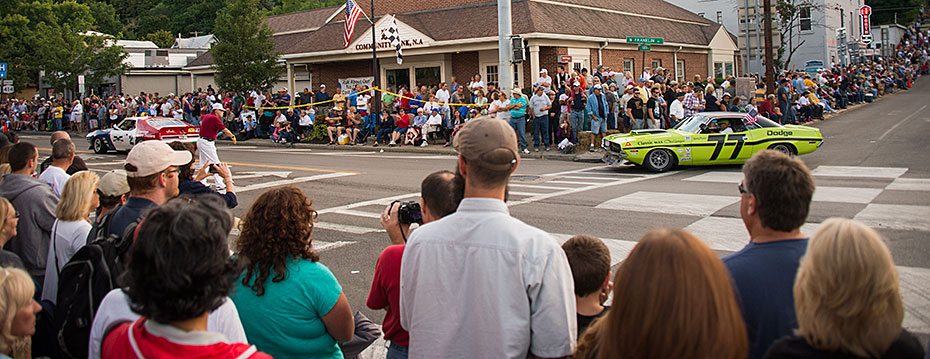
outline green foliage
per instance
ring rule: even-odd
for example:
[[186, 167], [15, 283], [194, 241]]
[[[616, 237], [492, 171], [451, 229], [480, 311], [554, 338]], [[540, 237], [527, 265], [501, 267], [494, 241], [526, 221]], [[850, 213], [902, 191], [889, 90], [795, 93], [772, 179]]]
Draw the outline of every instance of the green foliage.
[[105, 77], [117, 75], [125, 71], [126, 66], [121, 63], [126, 56], [121, 47], [109, 46], [111, 40], [101, 37], [84, 35], [95, 27], [95, 18], [89, 5], [70, 0], [65, 1], [37, 0], [31, 2], [9, 1], [6, 11], [0, 18], [0, 34], [4, 40], [0, 44], [0, 59], [5, 59], [9, 64], [9, 75], [14, 81], [14, 87], [21, 89], [34, 82], [40, 71], [44, 72], [46, 81], [55, 88], [77, 90], [77, 76], [84, 75], [88, 86], [100, 85]]
[[273, 32], [264, 21], [257, 0], [230, 0], [217, 16], [215, 36], [218, 42], [209, 50], [213, 56], [216, 69], [216, 82], [220, 88], [243, 92], [254, 89], [267, 90], [275, 84], [282, 69], [278, 64], [278, 55], [274, 50], [274, 42], [271, 36]]
[[926, 0], [866, 0], [865, 3], [873, 8], [871, 23], [874, 25], [891, 24], [895, 22], [895, 15], [897, 15], [897, 24], [908, 25], [915, 20], [919, 12], [919, 7], [928, 5]]
[[275, 1], [268, 1], [272, 7], [266, 7], [266, 13], [270, 15], [277, 15], [326, 7], [342, 5], [346, 2], [343, 0], [279, 0]]
[[314, 122], [313, 131], [311, 135], [306, 138], [307, 141], [312, 141], [326, 139], [328, 138], [327, 127], [325, 120], [325, 116], [321, 117], [319, 114]]
[[123, 24], [121, 23], [114, 7], [106, 2], [100, 1], [87, 0], [82, 2], [90, 8], [91, 14], [94, 18], [94, 30], [103, 33], [116, 36], [120, 35], [124, 30]]
[[144, 39], [150, 41], [154, 42], [158, 47], [163, 48], [169, 48], [174, 44], [175, 38], [171, 33], [165, 30], [158, 30], [154, 32], [147, 34]]

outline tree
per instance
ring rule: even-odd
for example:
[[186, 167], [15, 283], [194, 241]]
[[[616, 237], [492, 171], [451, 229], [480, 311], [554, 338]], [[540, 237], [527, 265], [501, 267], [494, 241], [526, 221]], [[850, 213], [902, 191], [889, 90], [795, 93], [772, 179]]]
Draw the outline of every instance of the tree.
[[145, 36], [145, 40], [151, 41], [155, 43], [159, 48], [169, 48], [174, 44], [175, 38], [172, 33], [171, 33], [166, 30], [157, 30], [156, 32], [150, 33]]
[[21, 89], [34, 82], [39, 73], [44, 73], [44, 79], [53, 87], [64, 90], [77, 90], [77, 76], [84, 75], [86, 84], [92, 86], [101, 84], [106, 77], [118, 75], [125, 72], [128, 67], [121, 62], [128, 56], [120, 47], [112, 46], [112, 39], [88, 33], [96, 24], [90, 6], [73, 1], [35, 0], [30, 2], [13, 0], [6, 4], [8, 10], [0, 19], [0, 34], [4, 40], [0, 45], [0, 58], [8, 59], [9, 75], [13, 76], [15, 88]]
[[921, 6], [926, 6], [927, 0], [866, 0], [865, 3], [873, 8], [871, 19], [872, 25], [889, 24], [896, 23], [905, 25], [909, 24], [915, 20]]
[[214, 33], [218, 42], [209, 50], [214, 59], [216, 71], [216, 81], [219, 87], [228, 90], [243, 92], [254, 89], [268, 90], [275, 84], [282, 69], [278, 63], [278, 55], [275, 51], [271, 28], [266, 24], [259, 8], [258, 0], [231, 0], [217, 16]]

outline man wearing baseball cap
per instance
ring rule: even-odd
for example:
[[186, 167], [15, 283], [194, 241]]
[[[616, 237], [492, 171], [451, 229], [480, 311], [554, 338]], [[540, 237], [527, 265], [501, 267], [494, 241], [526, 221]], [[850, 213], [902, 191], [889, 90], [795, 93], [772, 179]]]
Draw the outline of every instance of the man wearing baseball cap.
[[[410, 334], [409, 357], [459, 358], [466, 352], [469, 357], [486, 358], [566, 357], [572, 354], [576, 341], [576, 319], [572, 275], [567, 259], [558, 242], [547, 233], [512, 217], [504, 200], [508, 182], [520, 161], [516, 135], [506, 122], [486, 116], [468, 121], [456, 134], [452, 144], [459, 154], [455, 182], [464, 196], [455, 213], [423, 225], [412, 232], [403, 253], [400, 281], [400, 323]], [[512, 330], [514, 323], [528, 330]], [[451, 306], [438, 303], [459, 303]]]
[[134, 146], [127, 156], [124, 164], [130, 196], [126, 203], [114, 213], [110, 226], [107, 230], [107, 235], [114, 234], [123, 235], [126, 228], [133, 222], [138, 220], [146, 209], [160, 205], [178, 194], [179, 175], [179, 167], [189, 163], [192, 159], [192, 154], [188, 151], [175, 151], [166, 143], [159, 141], [145, 141]]
[[[219, 132], [222, 132], [231, 139], [234, 145], [237, 143], [236, 137], [225, 127], [220, 118], [224, 114], [225, 110], [221, 103], [214, 103], [212, 106], [212, 112], [203, 116], [200, 129], [200, 134], [197, 143], [199, 154], [199, 162], [201, 167], [220, 163], [215, 145], [215, 141]], [[219, 191], [225, 190], [226, 186], [222, 177], [218, 174], [214, 173], [214, 182]], [[201, 182], [206, 185], [205, 180]]]
[[522, 90], [515, 86], [511, 91], [511, 97], [509, 101], [511, 110], [510, 111], [510, 125], [516, 133], [519, 139], [520, 150], [527, 155], [529, 152], [526, 147], [525, 132], [526, 132], [525, 128], [527, 120], [526, 115], [528, 104], [526, 97], [522, 95]]

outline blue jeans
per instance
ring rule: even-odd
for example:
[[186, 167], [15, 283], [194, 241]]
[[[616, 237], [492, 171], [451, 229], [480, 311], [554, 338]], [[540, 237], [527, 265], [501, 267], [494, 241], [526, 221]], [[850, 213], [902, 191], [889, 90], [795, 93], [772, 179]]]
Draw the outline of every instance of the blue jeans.
[[584, 118], [584, 114], [582, 110], [574, 110], [570, 112], [570, 122], [572, 129], [573, 135], [577, 138], [578, 133], [581, 129], [583, 124]]
[[526, 149], [525, 130], [526, 121], [525, 120], [525, 116], [521, 116], [517, 117], [512, 117], [510, 120], [510, 125], [515, 131], [517, 135], [521, 152]]
[[389, 346], [386, 358], [389, 359], [408, 359], [408, 347], [404, 346], [391, 342]]
[[549, 119], [547, 115], [543, 116], [537, 117], [533, 119], [534, 127], [533, 131], [534, 143], [534, 147], [538, 148], [540, 144], [541, 140], [546, 147], [550, 147], [550, 141], [548, 128], [549, 124]]

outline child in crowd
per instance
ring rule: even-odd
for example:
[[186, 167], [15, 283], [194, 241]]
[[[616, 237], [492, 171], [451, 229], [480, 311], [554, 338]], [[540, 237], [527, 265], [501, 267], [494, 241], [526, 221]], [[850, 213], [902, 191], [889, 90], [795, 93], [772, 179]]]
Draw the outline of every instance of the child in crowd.
[[571, 268], [575, 291], [578, 338], [581, 338], [583, 333], [594, 320], [606, 314], [609, 307], [603, 305], [612, 287], [610, 280], [610, 254], [606, 245], [599, 239], [589, 235], [576, 235], [565, 242], [562, 246]]

